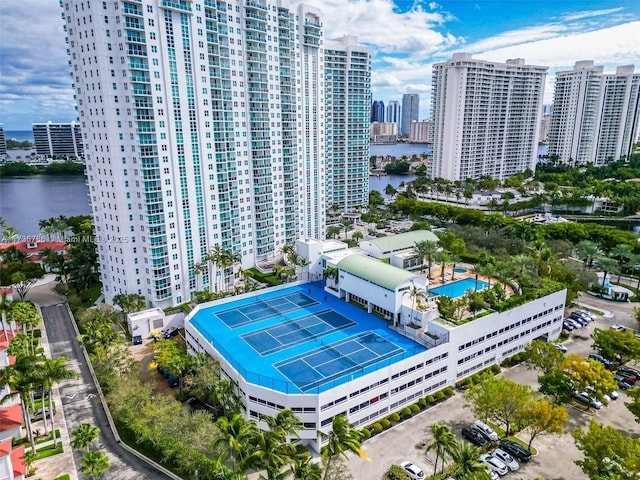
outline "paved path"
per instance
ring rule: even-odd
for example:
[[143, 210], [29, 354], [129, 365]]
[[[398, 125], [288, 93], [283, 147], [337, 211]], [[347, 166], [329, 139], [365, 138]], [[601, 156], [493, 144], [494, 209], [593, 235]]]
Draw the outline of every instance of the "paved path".
[[[83, 423], [89, 423], [98, 426], [101, 431], [97, 444], [99, 449], [109, 455], [111, 468], [105, 474], [105, 478], [116, 480], [164, 480], [169, 478], [124, 449], [116, 441], [109, 427], [104, 409], [97, 395], [97, 391], [79, 343], [76, 338], [76, 334], [66, 306], [61, 302], [61, 298], [51, 291], [53, 284], [33, 288], [29, 294], [28, 299], [39, 305], [41, 309], [47, 334], [51, 355], [55, 358], [61, 355], [66, 355], [68, 368], [78, 371], [80, 378], [61, 382], [59, 386], [59, 393], [66, 423], [69, 432]], [[74, 451], [75, 465], [80, 465], [81, 452]]]

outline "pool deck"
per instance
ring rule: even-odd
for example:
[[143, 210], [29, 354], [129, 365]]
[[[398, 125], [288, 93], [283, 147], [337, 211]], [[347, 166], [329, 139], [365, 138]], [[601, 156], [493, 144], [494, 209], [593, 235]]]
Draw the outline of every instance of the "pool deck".
[[[190, 322], [247, 381], [290, 393], [316, 393], [327, 390], [361, 376], [385, 367], [398, 361], [424, 352], [426, 347], [390, 329], [385, 321], [356, 306], [327, 294], [320, 284], [303, 284], [276, 291], [258, 291], [257, 295], [203, 308], [192, 317]], [[316, 338], [312, 336], [282, 348], [265, 349], [262, 355], [243, 339], [255, 332], [279, 326], [303, 317], [327, 311], [333, 310], [353, 322], [343, 328], [329, 329]], [[389, 355], [377, 358], [369, 354], [369, 360], [355, 369], [345, 369], [344, 375], [323, 375], [325, 379], [316, 376], [323, 365], [313, 365], [308, 362], [308, 354], [318, 350], [334, 350], [330, 345], [340, 345], [347, 341], [354, 341], [369, 332], [373, 332], [378, 337], [398, 348]], [[251, 304], [297, 293], [310, 297], [318, 303], [281, 314], [277, 313], [271, 316], [240, 325], [230, 326], [219, 318], [216, 313], [244, 307], [244, 311], [251, 310]], [[301, 390], [298, 386], [305, 384], [299, 371], [293, 382], [277, 366], [302, 358], [306, 359], [303, 367], [316, 377], [310, 378], [308, 383], [314, 385], [314, 391]]]

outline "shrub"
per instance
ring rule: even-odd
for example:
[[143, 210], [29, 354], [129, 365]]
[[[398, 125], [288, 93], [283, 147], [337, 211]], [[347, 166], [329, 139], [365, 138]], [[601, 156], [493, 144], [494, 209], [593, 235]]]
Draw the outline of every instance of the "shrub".
[[364, 440], [368, 439], [371, 437], [371, 433], [368, 428], [363, 428], [361, 431], [361, 438]]
[[401, 466], [397, 465], [392, 465], [389, 469], [386, 474], [386, 480], [410, 480], [406, 472]]
[[435, 391], [434, 397], [437, 401], [440, 400], [442, 400], [444, 397], [444, 393], [441, 391], [437, 391], [436, 393]]
[[420, 410], [420, 409], [419, 405], [415, 404], [413, 404], [409, 406], [410, 409], [412, 414], [415, 414], [419, 412]]
[[422, 409], [426, 407], [427, 403], [425, 399], [424, 398], [420, 398], [418, 401], [418, 406]]
[[400, 417], [399, 414], [394, 412], [388, 418], [393, 422], [398, 422], [400, 421]]
[[383, 428], [381, 424], [380, 423], [376, 423], [373, 425], [373, 429], [376, 434], [377, 434], [383, 431]]
[[443, 391], [444, 395], [448, 397], [452, 396], [454, 393], [453, 387], [449, 386], [450, 387], [446, 387]]
[[412, 413], [410, 408], [409, 407], [405, 407], [401, 412], [401, 413], [404, 417], [408, 417], [412, 416]]
[[497, 375], [498, 374], [501, 372], [501, 369], [499, 365], [495, 364], [491, 366], [491, 371], [495, 374]]
[[428, 404], [433, 404], [435, 401], [435, 399], [433, 395], [428, 395], [425, 399]]
[[391, 422], [386, 418], [382, 418], [379, 423], [381, 424], [384, 429], [388, 429], [391, 425]]

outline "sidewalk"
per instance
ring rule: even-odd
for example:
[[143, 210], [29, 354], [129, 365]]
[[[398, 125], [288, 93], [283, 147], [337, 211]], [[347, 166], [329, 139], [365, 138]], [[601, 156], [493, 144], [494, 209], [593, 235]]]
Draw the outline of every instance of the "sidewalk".
[[602, 317], [607, 318], [613, 318], [614, 316], [613, 312], [609, 310], [605, 310], [600, 307], [593, 306], [583, 302], [577, 301], [576, 300], [575, 304], [583, 308], [593, 310], [604, 312], [603, 313]]

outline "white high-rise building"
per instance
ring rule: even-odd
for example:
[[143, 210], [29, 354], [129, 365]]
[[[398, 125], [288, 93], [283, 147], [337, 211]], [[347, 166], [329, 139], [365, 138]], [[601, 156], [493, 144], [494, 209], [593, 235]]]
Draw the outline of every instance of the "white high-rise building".
[[569, 163], [602, 165], [609, 161], [619, 159], [630, 154], [633, 143], [637, 135], [640, 112], [640, 103], [638, 99], [640, 84], [640, 74], [635, 74], [633, 65], [618, 67], [615, 74], [604, 74], [603, 66], [595, 66], [593, 61], [578, 61], [572, 71], [557, 72], [554, 94], [554, 104], [549, 141], [549, 155], [556, 157], [560, 162]]
[[388, 102], [386, 109], [386, 116], [385, 118], [388, 123], [394, 123], [399, 124], [401, 121], [401, 109], [399, 101], [393, 100]]
[[83, 152], [83, 142], [79, 124], [77, 122], [63, 123], [49, 122], [43, 123], [32, 123], [32, 129], [34, 140], [34, 144], [37, 154], [53, 158], [69, 158], [82, 159], [84, 155]]
[[434, 64], [432, 80], [432, 161], [429, 166], [431, 176], [452, 180], [477, 179], [485, 175], [498, 179], [504, 179], [534, 166], [536, 161], [544, 85], [547, 67], [526, 65], [523, 59], [506, 60], [506, 64], [473, 59], [469, 53], [456, 53], [450, 61]]
[[337, 211], [352, 212], [358, 207], [368, 205], [369, 185], [370, 126], [369, 122], [371, 99], [371, 69], [370, 54], [367, 48], [357, 44], [357, 36], [346, 36], [324, 42], [325, 68], [326, 113], [326, 154], [327, 208], [339, 207]]
[[[60, 0], [64, 15], [79, 117], [84, 138], [88, 178], [103, 289], [107, 303], [118, 293], [141, 293], [151, 305], [163, 307], [187, 301], [197, 291], [224, 288], [233, 281], [234, 268], [206, 258], [212, 248], [223, 248], [241, 256], [243, 269], [273, 258], [285, 244], [292, 244], [298, 238], [324, 238], [327, 193], [324, 56], [321, 52], [323, 33], [321, 11], [304, 4], [289, 6], [287, 1], [196, 0], [188, 1], [130, 0], [122, 2], [88, 2], [77, 0]], [[367, 99], [363, 136], [368, 140], [369, 95]], [[368, 144], [357, 147], [368, 156]]]

